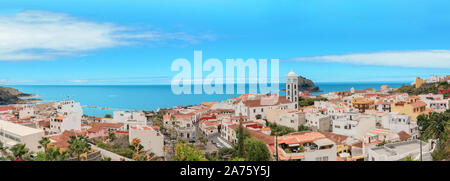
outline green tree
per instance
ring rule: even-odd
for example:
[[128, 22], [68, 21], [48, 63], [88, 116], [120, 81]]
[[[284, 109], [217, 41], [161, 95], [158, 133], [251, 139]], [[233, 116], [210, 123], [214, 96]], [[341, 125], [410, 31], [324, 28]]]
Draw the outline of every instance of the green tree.
[[405, 161], [416, 161], [418, 160], [414, 160], [409, 154], [405, 159]]
[[109, 161], [113, 160], [109, 157], [104, 157], [99, 160], [100, 161]]
[[424, 140], [429, 139], [438, 139], [441, 141], [439, 142], [444, 142], [448, 140], [448, 130], [450, 122], [450, 114], [447, 112], [441, 113], [437, 113], [435, 112], [430, 115], [422, 115], [417, 117], [417, 118], [419, 125], [422, 125], [422, 129], [421, 133], [422, 137]]
[[237, 157], [235, 157], [230, 160], [232, 161], [245, 161], [245, 159], [243, 158]]
[[383, 141], [375, 145], [379, 147], [380, 147], [388, 143], [384, 140]]
[[269, 127], [271, 128], [271, 135], [274, 136], [276, 135], [281, 136], [294, 132], [296, 131], [292, 128], [284, 126], [279, 125], [275, 123], [269, 123]]
[[44, 153], [48, 152], [47, 151], [48, 145], [50, 143], [50, 139], [47, 137], [42, 137], [40, 141], [39, 140], [39, 145], [41, 145], [37, 147], [40, 149], [42, 148], [44, 149]]
[[220, 149], [219, 148], [218, 155], [222, 160], [229, 160], [235, 153], [235, 149], [231, 148], [224, 147]]
[[249, 138], [245, 140], [246, 160], [249, 161], [269, 161], [271, 156], [270, 157], [270, 152], [266, 144], [260, 140], [253, 138]]
[[298, 131], [311, 131], [313, 130], [309, 127], [304, 125], [300, 125], [298, 128]]
[[22, 161], [28, 159], [29, 159], [29, 155], [30, 153], [28, 147], [27, 149], [25, 144], [17, 144], [10, 148], [10, 150], [12, 153], [12, 157], [9, 158], [12, 160], [17, 160]]
[[305, 149], [302, 143], [301, 145], [300, 143], [299, 150], [300, 153], [305, 152]]
[[81, 155], [89, 152], [91, 147], [88, 141], [88, 140], [87, 136], [81, 135], [79, 136], [72, 136], [70, 140], [68, 142], [69, 144], [68, 151], [71, 156], [76, 156], [78, 161], [80, 161], [82, 160]]
[[[245, 139], [251, 137], [251, 135], [249, 131], [241, 125], [236, 129], [236, 136], [238, 139], [238, 141], [235, 147], [236, 152], [235, 153], [234, 157], [238, 157], [245, 158], [245, 154], [246, 155], [244, 147], [245, 143]], [[243, 134], [240, 133], [243, 132]]]
[[176, 154], [174, 158], [172, 158], [176, 161], [208, 161], [204, 156], [203, 152], [198, 148], [188, 144], [182, 144], [178, 143], [176, 147]]
[[433, 113], [430, 115], [419, 115], [417, 118], [417, 123], [423, 127], [420, 132], [421, 140], [425, 141], [429, 139], [438, 139], [437, 146], [435, 150], [432, 154], [433, 160], [444, 160], [449, 159], [450, 155], [448, 138], [450, 130], [450, 110], [446, 110], [445, 112], [441, 113]]
[[108, 134], [108, 138], [107, 136], [108, 140], [110, 140], [111, 142], [117, 139], [116, 138], [114, 131], [109, 131]]
[[103, 117], [108, 118], [112, 118], [112, 115], [110, 114], [105, 114], [105, 116]]
[[199, 136], [199, 140], [202, 144], [206, 145], [208, 141], [205, 137], [201, 136], [200, 138]]
[[307, 99], [299, 98], [299, 106], [302, 107], [314, 105], [314, 102], [317, 101], [327, 101], [327, 99], [325, 98], [315, 98]]
[[8, 150], [7, 152], [8, 148], [9, 147], [7, 147], [2, 144], [4, 143], [0, 141], [0, 151], [1, 157], [0, 155], [0, 160], [6, 160], [6, 159], [9, 155]]
[[42, 152], [38, 152], [37, 154], [37, 158], [36, 156], [35, 161], [62, 161], [66, 160], [70, 156], [68, 152], [66, 151], [61, 152], [59, 147], [54, 148], [52, 147], [48, 148], [46, 153]]

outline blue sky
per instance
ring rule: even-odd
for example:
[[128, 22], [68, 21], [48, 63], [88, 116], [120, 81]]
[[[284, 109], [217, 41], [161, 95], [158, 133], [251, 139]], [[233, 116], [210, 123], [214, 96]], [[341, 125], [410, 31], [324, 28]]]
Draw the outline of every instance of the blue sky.
[[194, 50], [202, 50], [204, 59], [215, 58], [222, 60], [229, 58], [253, 58], [280, 59], [280, 77], [292, 70], [301, 75], [318, 82], [387, 81], [412, 81], [416, 76], [427, 77], [431, 74], [445, 75], [450, 73], [450, 2], [443, 0], [426, 1], [422, 0], [370, 0], [366, 1], [354, 0], [339, 1], [335, 0], [291, 0], [253, 1], [221, 0], [212, 2], [196, 0], [166, 0], [162, 1], [132, 0], [121, 1], [93, 0], [88, 1], [70, 0], [62, 2], [55, 0], [26, 1], [17, 0], [1, 2], [0, 14], [0, 84], [168, 84], [176, 72], [170, 71], [172, 61], [177, 58], [185, 58], [192, 61]]

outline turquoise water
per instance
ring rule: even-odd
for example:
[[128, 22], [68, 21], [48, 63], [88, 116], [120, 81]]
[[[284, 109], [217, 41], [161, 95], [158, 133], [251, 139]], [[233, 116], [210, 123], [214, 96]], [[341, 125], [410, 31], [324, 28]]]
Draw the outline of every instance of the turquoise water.
[[[193, 105], [205, 102], [220, 101], [240, 96], [237, 94], [230, 94], [212, 95], [202, 94], [176, 95], [172, 93], [170, 85], [14, 85], [8, 87], [14, 87], [25, 93], [36, 94], [40, 96], [39, 98], [45, 101], [55, 101], [67, 99], [73, 99], [79, 102], [83, 105], [111, 108], [113, 110], [105, 110], [83, 107], [84, 113], [93, 116], [104, 116], [104, 114], [111, 114], [114, 109], [129, 110], [155, 110], [159, 108], [172, 107], [183, 105]], [[380, 83], [317, 83], [316, 85], [325, 93], [336, 91], [341, 91], [348, 90], [352, 87], [359, 90], [370, 88], [380, 89], [381, 85], [386, 84], [393, 88], [397, 88], [406, 83]], [[280, 90], [284, 88], [285, 84], [280, 84]], [[246, 89], [248, 91], [248, 84]]]

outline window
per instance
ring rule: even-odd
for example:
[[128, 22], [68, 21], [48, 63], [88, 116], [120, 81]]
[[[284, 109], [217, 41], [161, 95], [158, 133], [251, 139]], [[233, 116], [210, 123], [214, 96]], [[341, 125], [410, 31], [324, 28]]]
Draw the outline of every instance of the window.
[[328, 161], [328, 156], [325, 156], [321, 159], [324, 161]]

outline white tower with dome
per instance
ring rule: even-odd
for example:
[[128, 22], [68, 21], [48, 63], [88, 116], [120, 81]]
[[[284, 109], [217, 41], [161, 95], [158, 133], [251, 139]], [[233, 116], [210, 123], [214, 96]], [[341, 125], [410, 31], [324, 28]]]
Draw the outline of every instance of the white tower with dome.
[[286, 99], [290, 100], [292, 102], [297, 102], [298, 100], [298, 76], [291, 70], [286, 77]]

